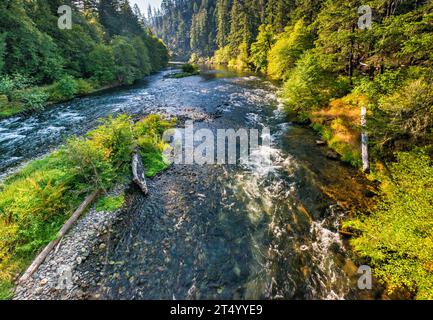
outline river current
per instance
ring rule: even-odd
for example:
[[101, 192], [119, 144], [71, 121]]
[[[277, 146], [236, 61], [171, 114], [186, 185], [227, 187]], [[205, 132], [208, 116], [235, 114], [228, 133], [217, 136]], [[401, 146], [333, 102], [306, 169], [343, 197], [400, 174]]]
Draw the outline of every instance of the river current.
[[149, 77], [132, 87], [113, 90], [66, 103], [32, 116], [20, 116], [0, 120], [0, 176], [12, 171], [20, 165], [55, 148], [71, 135], [84, 133], [98, 124], [98, 119], [113, 114], [128, 113], [138, 118], [150, 113], [185, 115], [192, 112], [209, 115], [209, 120], [195, 123], [196, 128], [220, 129], [271, 128], [271, 165], [264, 166], [260, 161], [260, 148], [257, 162], [235, 165], [175, 165], [149, 181], [150, 194], [146, 197], [133, 187], [128, 189], [121, 220], [112, 226], [112, 232], [106, 238], [106, 248], [85, 261], [80, 267], [91, 280], [88, 290], [95, 296], [110, 299], [337, 299], [358, 298], [362, 296], [357, 287], [357, 266], [351, 261], [351, 254], [338, 232], [342, 218], [356, 205], [362, 205], [362, 185], [357, 171], [338, 162], [327, 159], [327, 149], [316, 145], [317, 136], [309, 129], [289, 123], [276, 96], [277, 87], [273, 83], [250, 74], [238, 74], [224, 70], [203, 69], [200, 76], [177, 79], [165, 77], [173, 70], [167, 70]]

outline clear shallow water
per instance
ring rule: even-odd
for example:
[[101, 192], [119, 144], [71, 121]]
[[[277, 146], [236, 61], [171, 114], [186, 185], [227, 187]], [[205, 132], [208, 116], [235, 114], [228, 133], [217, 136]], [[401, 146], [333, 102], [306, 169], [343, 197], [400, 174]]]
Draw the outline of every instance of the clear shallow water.
[[[90, 296], [114, 299], [339, 299], [360, 297], [356, 285], [356, 267], [351, 261], [338, 232], [338, 225], [346, 210], [337, 204], [339, 192], [343, 201], [350, 202], [363, 187], [352, 180], [356, 172], [326, 158], [324, 150], [316, 146], [314, 134], [310, 130], [287, 123], [275, 95], [276, 86], [252, 75], [238, 75], [221, 70], [206, 70], [201, 76], [178, 79], [164, 79], [165, 72], [153, 76], [135, 87], [74, 101], [36, 116], [18, 117], [0, 121], [0, 170], [4, 170], [55, 147], [69, 135], [83, 133], [97, 124], [97, 119], [108, 114], [126, 112], [139, 116], [154, 112], [177, 114], [190, 110], [217, 116], [213, 121], [196, 123], [195, 128], [255, 128], [270, 127], [272, 137], [271, 166], [263, 166], [259, 161], [237, 166], [189, 165], [175, 165], [165, 173], [149, 181], [150, 195], [145, 197], [132, 187], [127, 194], [127, 201], [121, 221], [113, 225], [113, 231], [105, 239], [107, 249], [97, 251], [79, 267], [87, 277], [82, 279], [83, 290]], [[262, 150], [257, 150], [256, 159], [260, 159]], [[355, 190], [346, 195], [344, 189]]]

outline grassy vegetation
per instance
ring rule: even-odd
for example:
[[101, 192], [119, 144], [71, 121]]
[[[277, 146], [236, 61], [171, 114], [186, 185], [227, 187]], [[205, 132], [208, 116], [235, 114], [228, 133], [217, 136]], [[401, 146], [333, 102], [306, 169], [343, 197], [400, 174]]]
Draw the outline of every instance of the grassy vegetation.
[[369, 105], [366, 97], [355, 94], [350, 94], [340, 99], [336, 99], [330, 102], [329, 107], [310, 112], [310, 118], [312, 123], [312, 127], [321, 134], [323, 140], [327, 142], [328, 146], [339, 154], [342, 160], [350, 164], [355, 167], [360, 167], [362, 163], [361, 158], [361, 149], [360, 136], [361, 132], [360, 123], [360, 110], [362, 105]]
[[[146, 159], [145, 164], [151, 176], [166, 167], [162, 154], [165, 146], [160, 137], [165, 129], [174, 125], [175, 121], [166, 121], [156, 115], [152, 115], [135, 124], [128, 116], [123, 115], [116, 118], [109, 118], [102, 121], [100, 126], [90, 132], [84, 137], [73, 137], [57, 151], [42, 159], [33, 161], [17, 173], [6, 179], [0, 187], [0, 297], [7, 298], [14, 278], [29, 262], [43, 246], [53, 239], [61, 226], [89, 192], [98, 189], [108, 190], [116, 183], [126, 181], [130, 176], [130, 168], [132, 152], [138, 146]], [[106, 210], [116, 208], [123, 203], [123, 196], [102, 198], [98, 203], [98, 208]]]
[[123, 206], [124, 202], [124, 194], [119, 194], [121, 195], [113, 196], [105, 196], [99, 199], [97, 203], [96, 204], [96, 209], [98, 212], [105, 211], [111, 212], [119, 209]]
[[182, 72], [175, 73], [170, 75], [171, 78], [175, 78], [177, 79], [192, 76], [201, 74], [199, 69], [198, 66], [191, 64], [184, 64], [181, 68]]

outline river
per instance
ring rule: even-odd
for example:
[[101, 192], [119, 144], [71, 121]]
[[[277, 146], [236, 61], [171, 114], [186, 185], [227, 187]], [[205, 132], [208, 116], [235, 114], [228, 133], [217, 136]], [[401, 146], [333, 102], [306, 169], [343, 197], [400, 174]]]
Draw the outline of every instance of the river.
[[211, 120], [195, 123], [196, 127], [214, 130], [221, 128], [270, 128], [272, 140], [271, 151], [272, 165], [263, 167], [260, 162], [240, 165], [174, 165], [168, 170], [149, 181], [150, 194], [146, 197], [132, 187], [128, 190], [122, 219], [113, 225], [111, 233], [106, 238], [106, 249], [96, 252], [79, 267], [88, 278], [87, 291], [94, 297], [110, 299], [340, 299], [369, 297], [357, 288], [357, 269], [347, 245], [337, 232], [341, 221], [352, 208], [365, 206], [362, 176], [354, 169], [327, 158], [327, 149], [316, 145], [317, 136], [308, 128], [288, 123], [276, 96], [277, 87], [273, 83], [250, 74], [238, 74], [225, 70], [203, 69], [201, 75], [179, 79], [167, 78], [168, 70], [153, 75], [132, 87], [113, 90], [66, 103], [32, 116], [21, 116], [0, 120], [0, 175], [12, 171], [21, 163], [46, 153], [60, 144], [69, 136], [83, 133], [97, 125], [99, 118], [112, 114], [128, 113], [138, 118], [150, 113], [183, 114], [187, 110], [209, 115]]

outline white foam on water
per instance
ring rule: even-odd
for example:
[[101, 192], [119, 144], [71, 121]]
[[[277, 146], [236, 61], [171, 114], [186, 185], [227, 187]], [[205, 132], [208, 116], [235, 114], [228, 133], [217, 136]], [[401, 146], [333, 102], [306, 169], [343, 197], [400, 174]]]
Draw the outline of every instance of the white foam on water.
[[58, 126], [51, 126], [51, 125], [38, 131], [38, 134], [41, 135], [49, 135], [53, 133], [58, 133], [66, 129], [66, 128], [62, 126], [56, 127]]
[[273, 112], [274, 118], [277, 119], [284, 119], [286, 116], [286, 114], [284, 110], [284, 104], [280, 99], [276, 100], [278, 101], [277, 107]]
[[[345, 251], [343, 242], [337, 230], [339, 222], [342, 217], [343, 216], [336, 213], [335, 206], [331, 206], [330, 209], [331, 215], [322, 221], [314, 221], [311, 226], [310, 232], [315, 240], [311, 245], [312, 257], [316, 267], [321, 271], [314, 274], [316, 286], [311, 286], [312, 291], [315, 298], [331, 300], [343, 300], [348, 292], [349, 280], [346, 274], [338, 268], [334, 261], [334, 254], [331, 250], [331, 246], [337, 246], [343, 252]], [[332, 221], [332, 227], [335, 231], [328, 228], [329, 221]], [[317, 284], [321, 287], [316, 291]]]
[[257, 124], [263, 127], [263, 125], [262, 121], [263, 121], [261, 116], [255, 113], [247, 113], [245, 116], [246, 119], [249, 124], [255, 125]]
[[215, 87], [214, 90], [222, 92], [227, 92], [230, 88], [230, 86], [228, 85], [219, 85]]
[[8, 132], [0, 134], [0, 142], [4, 142], [20, 140], [24, 139], [26, 137], [25, 135], [21, 135], [16, 133], [9, 133]]
[[21, 120], [21, 117], [10, 117], [12, 118], [7, 118], [0, 121], [0, 124], [3, 126], [9, 126], [9, 125], [17, 122]]

